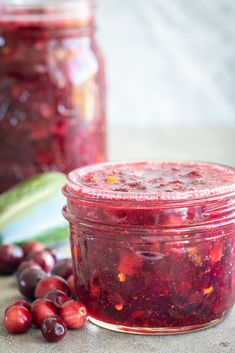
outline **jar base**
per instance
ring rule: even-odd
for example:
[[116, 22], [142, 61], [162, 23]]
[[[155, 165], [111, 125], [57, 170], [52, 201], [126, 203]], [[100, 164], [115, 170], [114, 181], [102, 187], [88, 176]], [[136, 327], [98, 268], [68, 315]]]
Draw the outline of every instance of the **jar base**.
[[134, 327], [124, 326], [116, 324], [113, 324], [98, 320], [92, 317], [89, 317], [89, 321], [94, 324], [101, 327], [109, 330], [118, 332], [135, 334], [142, 335], [171, 335], [176, 334], [189, 333], [194, 331], [198, 331], [209, 328], [218, 324], [224, 319], [224, 316], [222, 317], [204, 324], [193, 325], [180, 327], [155, 327], [157, 328], [149, 327]]

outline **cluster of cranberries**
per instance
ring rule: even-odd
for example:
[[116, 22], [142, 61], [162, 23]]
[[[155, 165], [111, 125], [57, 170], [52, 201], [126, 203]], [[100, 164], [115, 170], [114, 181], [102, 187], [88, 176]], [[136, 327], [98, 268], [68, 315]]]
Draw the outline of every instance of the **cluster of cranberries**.
[[56, 342], [63, 339], [68, 329], [76, 329], [84, 326], [87, 320], [87, 312], [85, 306], [76, 300], [74, 300], [74, 278], [72, 272], [72, 263], [70, 258], [59, 259], [59, 255], [56, 249], [50, 248], [45, 248], [42, 243], [33, 241], [26, 244], [21, 247], [16, 245], [0, 245], [0, 275], [8, 275], [13, 274], [16, 270], [19, 291], [29, 300], [21, 299], [17, 300], [5, 310], [4, 319], [4, 326], [9, 333], [23, 333], [29, 330], [32, 324], [41, 329], [42, 334], [47, 342]]

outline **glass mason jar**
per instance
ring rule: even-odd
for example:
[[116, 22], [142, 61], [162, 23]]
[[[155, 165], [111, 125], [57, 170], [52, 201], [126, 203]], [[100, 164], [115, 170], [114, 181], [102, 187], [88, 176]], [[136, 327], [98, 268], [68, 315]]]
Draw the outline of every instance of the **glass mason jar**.
[[79, 166], [91, 163], [100, 162], [106, 160], [105, 127], [105, 91], [104, 62], [100, 51], [95, 39], [95, 18], [93, 2], [88, 0], [35, 0], [22, 0], [10, 3], [4, 0], [0, 0], [0, 179], [0, 193], [20, 181], [39, 172], [54, 170], [58, 170], [66, 173]]
[[75, 277], [75, 285], [78, 297], [87, 306], [91, 322], [109, 329], [126, 332], [150, 334], [167, 334], [188, 332], [212, 326], [220, 322], [233, 306], [235, 298], [235, 169], [223, 166], [204, 163], [158, 162], [135, 162], [131, 163], [106, 163], [80, 168], [71, 172], [68, 177], [64, 192], [67, 198], [67, 204], [64, 208], [64, 215], [70, 224], [70, 238]]

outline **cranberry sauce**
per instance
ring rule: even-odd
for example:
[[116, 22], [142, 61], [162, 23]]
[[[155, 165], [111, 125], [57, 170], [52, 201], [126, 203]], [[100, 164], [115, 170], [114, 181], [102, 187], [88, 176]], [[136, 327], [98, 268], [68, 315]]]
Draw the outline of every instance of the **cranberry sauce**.
[[104, 63], [99, 49], [96, 44], [94, 36], [94, 11], [89, 1], [75, 1], [71, 9], [65, 1], [61, 6], [51, 7], [0, 6], [0, 157], [0, 193], [20, 181], [41, 171], [56, 170], [67, 172], [77, 167], [90, 163], [104, 161], [106, 157], [105, 134], [105, 98]]
[[188, 332], [218, 323], [231, 308], [235, 298], [235, 269], [234, 265], [235, 245], [235, 170], [224, 166], [202, 163], [157, 162], [115, 163], [100, 164], [78, 169], [69, 174], [64, 193], [67, 197], [67, 205], [64, 209], [64, 215], [70, 221], [72, 255], [74, 264], [76, 288], [79, 299], [87, 306], [91, 321], [107, 328], [138, 333], [171, 333]]

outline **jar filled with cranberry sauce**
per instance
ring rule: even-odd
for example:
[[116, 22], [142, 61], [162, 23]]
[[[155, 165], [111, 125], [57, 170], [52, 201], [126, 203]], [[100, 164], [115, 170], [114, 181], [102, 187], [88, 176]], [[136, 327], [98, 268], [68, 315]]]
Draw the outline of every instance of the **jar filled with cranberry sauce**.
[[103, 58], [95, 39], [95, 20], [94, 5], [91, 0], [22, 0], [12, 3], [5, 0], [0, 0], [0, 7], [0, 184], [0, 193], [20, 181], [40, 172], [55, 170], [68, 172], [75, 168], [86, 164], [100, 162], [106, 160], [106, 153], [105, 134], [106, 130], [105, 119], [105, 83]]
[[72, 171], [68, 176], [64, 192], [67, 199], [67, 205], [64, 209], [64, 215], [70, 224], [70, 238], [77, 293], [80, 300], [87, 306], [91, 322], [108, 329], [125, 332], [149, 334], [167, 334], [188, 332], [209, 327], [218, 323], [226, 316], [233, 306], [235, 298], [235, 170], [229, 167], [207, 163], [161, 162], [126, 162], [121, 163], [107, 163], [88, 166]]

